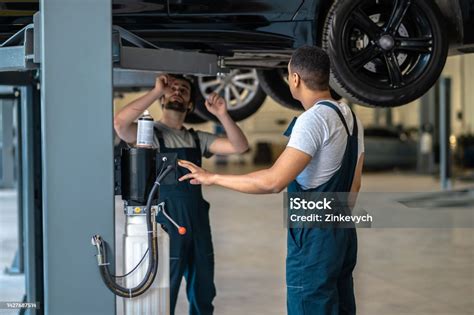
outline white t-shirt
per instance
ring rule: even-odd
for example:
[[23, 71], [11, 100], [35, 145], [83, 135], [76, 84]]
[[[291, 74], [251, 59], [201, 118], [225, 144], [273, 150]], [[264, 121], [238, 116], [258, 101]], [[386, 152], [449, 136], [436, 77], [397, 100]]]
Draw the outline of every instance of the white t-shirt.
[[[303, 171], [298, 175], [296, 179], [303, 189], [308, 189], [315, 188], [327, 182], [338, 169], [340, 168], [347, 142], [347, 133], [344, 126], [335, 110], [327, 106], [316, 103], [315, 105], [300, 115], [297, 120], [294, 126], [287, 146], [297, 149], [311, 156], [313, 158]], [[345, 119], [351, 135], [353, 131], [353, 117], [350, 109], [347, 104], [330, 101], [339, 108]], [[358, 131], [358, 158], [364, 151], [364, 135], [363, 126], [357, 117]]]

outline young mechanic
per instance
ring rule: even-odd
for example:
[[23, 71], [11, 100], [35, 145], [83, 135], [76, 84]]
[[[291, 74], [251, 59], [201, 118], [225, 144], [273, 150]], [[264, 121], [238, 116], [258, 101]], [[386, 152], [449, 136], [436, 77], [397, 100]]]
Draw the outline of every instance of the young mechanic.
[[[288, 186], [288, 192], [358, 192], [361, 185], [361, 176], [364, 157], [363, 132], [361, 123], [346, 104], [334, 101], [331, 97], [329, 89], [330, 59], [324, 51], [316, 47], [305, 46], [296, 50], [292, 56], [288, 66], [288, 82], [293, 97], [301, 102], [305, 110], [286, 132], [290, 137], [287, 147], [271, 168], [244, 175], [223, 175], [210, 173], [189, 161], [179, 161], [179, 165], [188, 169], [191, 173], [181, 177], [180, 181], [190, 180], [190, 184], [218, 185], [242, 192], [256, 194], [278, 193]], [[306, 314], [323, 315], [352, 314], [356, 313], [352, 273], [356, 263], [357, 249], [357, 236], [354, 228], [333, 228], [288, 229], [287, 259], [286, 264], [287, 302], [288, 315]]]
[[[159, 100], [162, 106], [162, 118], [155, 123], [155, 135], [154, 144], [162, 153], [171, 152], [177, 153], [178, 158], [190, 161], [194, 164], [200, 166], [202, 156], [208, 157], [214, 154], [225, 154], [242, 153], [248, 150], [248, 142], [241, 130], [228, 114], [225, 100], [216, 94], [212, 94], [206, 101], [205, 105], [209, 112], [216, 116], [226, 131], [227, 137], [218, 137], [214, 134], [184, 128], [183, 124], [186, 116], [193, 108], [193, 85], [190, 80], [182, 76], [163, 75], [158, 77], [154, 88], [143, 96], [133, 101], [116, 114], [114, 120], [114, 127], [119, 137], [130, 144], [136, 142], [137, 132], [136, 120], [154, 101]], [[158, 217], [158, 221], [166, 226], [170, 236], [170, 313], [174, 314], [177, 298], [182, 277], [186, 278], [186, 286], [187, 295], [190, 306], [190, 314], [212, 314], [214, 308], [212, 302], [216, 294], [214, 282], [214, 258], [209, 219], [209, 203], [203, 199], [201, 187], [192, 185], [187, 182], [181, 182], [176, 186], [171, 187], [161, 186], [160, 191], [160, 199], [166, 201], [167, 212], [182, 226], [186, 227], [187, 231], [186, 235], [179, 235], [177, 231], [164, 216]], [[178, 176], [185, 175], [185, 170], [180, 168]]]

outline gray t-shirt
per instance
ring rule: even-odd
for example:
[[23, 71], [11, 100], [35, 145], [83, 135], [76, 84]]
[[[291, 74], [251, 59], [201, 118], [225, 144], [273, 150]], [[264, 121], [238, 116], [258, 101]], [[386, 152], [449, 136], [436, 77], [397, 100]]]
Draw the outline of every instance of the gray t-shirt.
[[[159, 130], [163, 134], [164, 143], [167, 148], [195, 148], [195, 141], [192, 135], [189, 130], [183, 127], [181, 130], [174, 129], [169, 127], [158, 121], [155, 124], [155, 128]], [[196, 132], [200, 141], [200, 149], [204, 157], [209, 157], [213, 155], [209, 150], [210, 145], [219, 137], [211, 133], [196, 130]], [[159, 142], [155, 132], [154, 141], [154, 147], [159, 149]]]
[[[313, 158], [306, 167], [296, 178], [299, 184], [305, 189], [315, 188], [327, 182], [340, 167], [344, 153], [347, 141], [347, 133], [340, 119], [335, 110], [327, 106], [315, 104], [315, 105], [300, 115], [297, 120], [293, 128], [292, 133], [287, 146], [297, 149], [311, 156]], [[331, 102], [339, 108], [345, 119], [350, 132], [352, 135], [353, 127], [353, 117], [350, 108], [344, 103]], [[357, 117], [358, 131], [358, 158], [364, 151], [364, 135], [363, 126]]]

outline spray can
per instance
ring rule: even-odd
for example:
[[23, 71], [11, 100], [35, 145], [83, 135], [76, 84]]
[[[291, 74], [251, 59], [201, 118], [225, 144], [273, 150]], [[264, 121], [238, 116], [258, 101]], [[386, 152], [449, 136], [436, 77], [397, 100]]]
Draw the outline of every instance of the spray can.
[[154, 133], [153, 131], [154, 125], [154, 121], [147, 110], [145, 110], [142, 116], [138, 119], [137, 138], [137, 142], [136, 140], [137, 147], [146, 148], [151, 148], [153, 145], [153, 137]]

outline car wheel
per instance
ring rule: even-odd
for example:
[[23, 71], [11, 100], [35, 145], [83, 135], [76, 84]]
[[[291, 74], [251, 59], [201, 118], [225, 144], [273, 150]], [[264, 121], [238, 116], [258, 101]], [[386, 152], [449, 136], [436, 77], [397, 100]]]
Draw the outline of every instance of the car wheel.
[[286, 80], [287, 76], [287, 69], [273, 69], [271, 70], [259, 70], [257, 71], [260, 84], [265, 93], [269, 96], [276, 102], [281, 105], [287, 108], [295, 110], [303, 110], [303, 107], [300, 102], [294, 99], [291, 94], [288, 84]]
[[[304, 109], [300, 102], [293, 98], [289, 89], [288, 83], [287, 81], [288, 73], [286, 69], [276, 69], [272, 70], [260, 70], [257, 72], [262, 88], [268, 96], [272, 97], [276, 102], [285, 107], [294, 110], [304, 110]], [[330, 89], [331, 96], [334, 100], [338, 101], [342, 98], [336, 91], [331, 88]]]
[[375, 1], [363, 0], [338, 0], [332, 6], [326, 19], [322, 37], [322, 45], [332, 59], [331, 78], [331, 86], [340, 94], [361, 105], [391, 107], [402, 105], [412, 101], [423, 95], [437, 80], [444, 66], [447, 57], [448, 43], [440, 12], [434, 1], [388, 0]]
[[201, 117], [218, 122], [218, 119], [207, 110], [204, 103], [206, 98], [212, 93], [217, 93], [223, 96], [227, 103], [227, 107], [229, 114], [235, 122], [245, 119], [255, 113], [262, 105], [266, 97], [266, 95], [260, 86], [256, 71], [253, 69], [233, 69], [229, 73], [220, 75], [216, 77], [199, 77], [197, 83], [199, 92], [196, 101], [196, 113]]
[[200, 116], [194, 112], [190, 112], [192, 113], [188, 113], [185, 118], [185, 123], [196, 124], [206, 123], [208, 120]]

